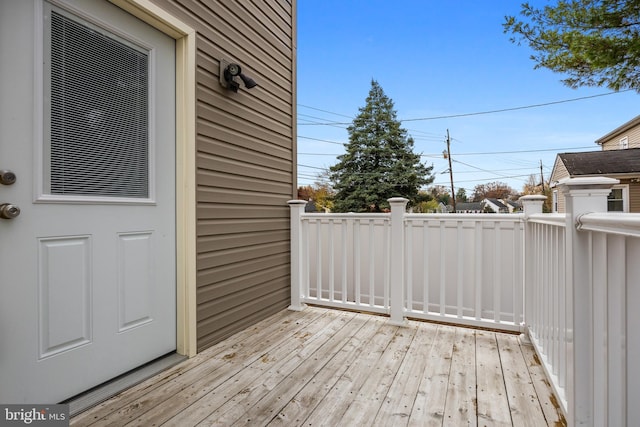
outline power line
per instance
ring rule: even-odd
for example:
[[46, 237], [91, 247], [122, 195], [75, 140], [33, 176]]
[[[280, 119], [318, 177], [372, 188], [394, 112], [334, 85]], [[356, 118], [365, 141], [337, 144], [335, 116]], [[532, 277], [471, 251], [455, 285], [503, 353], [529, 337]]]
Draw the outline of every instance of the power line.
[[301, 107], [306, 108], [331, 114], [348, 118], [352, 118], [351, 116], [338, 113], [326, 110], [301, 104], [297, 104], [298, 107]]
[[479, 115], [491, 114], [527, 109], [536, 108], [572, 102], [606, 96], [614, 94], [627, 92], [633, 89], [628, 89], [617, 92], [610, 92], [602, 94], [593, 95], [569, 99], [549, 102], [537, 104], [493, 110], [469, 113], [442, 116], [408, 119], [401, 120], [404, 122], [407, 121], [417, 121], [434, 120], [450, 118], [455, 118]]
[[[568, 99], [543, 103], [533, 104], [522, 106], [511, 107], [493, 110], [474, 112], [448, 115], [425, 117], [419, 118], [399, 119], [401, 122], [434, 120], [482, 115], [493, 114], [519, 110], [537, 108], [590, 99], [628, 92], [634, 89], [626, 89], [628, 90], [610, 92], [599, 94]], [[352, 123], [334, 122], [326, 122], [322, 123], [308, 123], [315, 125], [348, 125]]]
[[[526, 150], [504, 151], [486, 152], [464, 153], [455, 153], [456, 156], [475, 155], [484, 155], [507, 154], [530, 153], [544, 152], [566, 150], [589, 149], [594, 147], [590, 146], [588, 147], [579, 147], [557, 148], [544, 149]], [[438, 154], [422, 154], [426, 157], [431, 157]]]
[[298, 135], [297, 138], [312, 140], [316, 141], [329, 143], [339, 145], [345, 145], [344, 143], [333, 141], [316, 138], [303, 136]]

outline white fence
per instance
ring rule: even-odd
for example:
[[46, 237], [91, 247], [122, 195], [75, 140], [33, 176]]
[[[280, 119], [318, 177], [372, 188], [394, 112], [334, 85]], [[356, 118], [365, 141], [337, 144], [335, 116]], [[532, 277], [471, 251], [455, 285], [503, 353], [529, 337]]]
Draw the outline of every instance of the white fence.
[[[395, 301], [400, 320], [404, 316], [519, 331], [523, 320], [523, 216], [506, 214], [404, 214], [406, 201], [399, 201], [392, 209], [402, 218], [395, 226], [391, 214], [305, 214], [300, 212], [305, 205], [297, 204], [292, 213], [297, 230], [292, 226], [292, 235], [299, 235], [300, 245], [296, 259], [299, 264], [298, 277], [299, 304], [307, 303], [390, 314]], [[394, 240], [399, 243], [400, 250], [391, 250]]]
[[405, 315], [411, 317], [514, 330], [518, 330], [523, 320], [522, 272], [523, 244], [523, 219], [521, 215], [498, 214], [412, 214], [404, 216], [405, 262]]
[[301, 218], [302, 247], [300, 255], [301, 267], [301, 290], [302, 302], [382, 313], [389, 313], [390, 267], [390, 215], [386, 214], [353, 215], [347, 214], [304, 214]]
[[640, 359], [640, 312], [637, 308], [640, 298], [640, 214], [606, 213], [609, 188], [616, 182], [603, 179], [589, 180], [573, 179], [561, 183], [560, 188], [565, 194], [568, 213], [564, 215], [532, 215], [527, 219], [526, 242], [525, 307], [527, 330], [551, 381], [570, 425], [609, 426], [637, 425], [640, 415], [640, 369], [637, 363]]
[[392, 214], [304, 214], [304, 202], [291, 201], [292, 309], [301, 309], [307, 303], [390, 314], [392, 322], [401, 324], [405, 316], [525, 332], [531, 340], [547, 373], [569, 425], [602, 426], [636, 425], [640, 419], [640, 242], [640, 214], [607, 213], [607, 196], [617, 180], [606, 178], [578, 178], [562, 181], [559, 186], [565, 196], [566, 214], [542, 214], [543, 195], [522, 197], [525, 214], [405, 214], [405, 199], [391, 199]]

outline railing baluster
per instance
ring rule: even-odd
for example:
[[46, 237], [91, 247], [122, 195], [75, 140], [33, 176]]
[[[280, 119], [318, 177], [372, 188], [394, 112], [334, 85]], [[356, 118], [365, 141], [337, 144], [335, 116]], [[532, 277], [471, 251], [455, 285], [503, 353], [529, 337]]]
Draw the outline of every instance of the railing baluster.
[[369, 269], [369, 305], [374, 307], [375, 303], [375, 241], [376, 243], [375, 234], [375, 227], [374, 220], [370, 219], [368, 224], [369, 236], [370, 241], [369, 244], [369, 257], [368, 261]]
[[347, 240], [348, 228], [347, 219], [340, 220], [341, 242], [341, 252], [342, 256], [341, 265], [341, 276], [342, 302], [346, 303], [348, 299], [348, 290], [347, 267], [348, 262], [347, 253]]
[[423, 268], [423, 311], [425, 314], [429, 313], [429, 290], [430, 286], [429, 277], [430, 272], [429, 265], [429, 244], [428, 233], [429, 229], [428, 224], [428, 220], [424, 220], [422, 223], [423, 233], [422, 231], [423, 237], [422, 244], [423, 256], [422, 260]]
[[390, 273], [391, 255], [391, 246], [390, 242], [391, 236], [391, 224], [386, 219], [383, 223], [384, 229], [384, 239], [383, 243], [384, 253], [385, 254], [384, 259], [385, 260], [384, 267], [383, 278], [384, 276], [383, 290], [384, 288], [383, 304], [382, 304], [385, 309], [390, 309], [390, 282], [391, 277]]
[[334, 302], [335, 298], [335, 257], [333, 232], [335, 223], [331, 218], [327, 223], [328, 231], [327, 236], [329, 245], [328, 250], [329, 283], [329, 300]]
[[602, 367], [602, 369], [593, 369], [594, 392], [593, 419], [594, 425], [607, 425], [607, 398], [608, 394], [605, 368], [608, 364], [607, 357], [607, 315], [606, 311], [607, 299], [607, 259], [606, 236], [600, 232], [595, 234], [589, 233], [589, 257], [592, 261], [591, 287], [593, 291], [593, 322], [594, 326], [593, 335], [594, 349], [593, 362], [595, 367]]
[[475, 316], [476, 320], [482, 319], [482, 310], [483, 276], [483, 266], [484, 258], [482, 248], [482, 237], [483, 229], [482, 222], [476, 220], [475, 227], [475, 268], [474, 272], [475, 282]]
[[441, 246], [441, 250], [439, 251], [440, 263], [440, 308], [439, 306], [440, 315], [443, 316], [446, 314], [446, 276], [446, 259], [445, 254], [446, 250], [445, 227], [444, 221], [441, 221], [440, 226], [440, 232], [438, 241]]
[[[638, 363], [637, 359], [630, 360], [626, 357], [627, 351], [626, 338], [638, 333], [637, 329], [627, 330], [626, 289], [631, 288], [631, 276], [627, 276], [627, 262], [638, 262], [638, 258], [627, 257], [625, 237], [618, 235], [610, 235], [603, 238], [603, 244], [608, 246], [606, 259], [607, 277], [604, 283], [608, 283], [608, 289], [603, 290], [608, 293], [601, 302], [609, 302], [605, 308], [608, 313], [606, 321], [599, 327], [607, 329], [601, 332], [608, 338], [608, 347], [603, 350], [608, 351], [608, 380], [606, 384], [608, 409], [608, 417], [602, 425], [608, 424], [610, 426], [618, 425], [622, 426], [627, 425], [627, 420], [636, 424], [637, 418], [626, 418], [627, 410], [626, 402], [633, 402], [631, 406], [637, 405], [638, 401], [627, 399], [627, 378], [632, 378], [632, 381], [636, 381], [640, 378], [629, 376], [626, 367], [630, 364]], [[604, 233], [593, 233], [599, 235]], [[640, 283], [636, 282], [635, 287]]]
[[411, 311], [413, 311], [413, 256], [411, 255], [413, 252], [413, 221], [407, 221], [406, 226], [406, 232], [403, 230], [406, 234], [405, 243], [406, 244], [405, 253], [409, 255], [406, 258], [406, 266], [404, 266], [406, 273], [405, 279], [406, 285], [406, 299], [405, 306]]
[[322, 300], [323, 296], [322, 275], [323, 268], [322, 259], [322, 222], [323, 221], [319, 220], [315, 222], [317, 226], [316, 229], [316, 264], [317, 268], [316, 275], [316, 284], [317, 298]]
[[359, 306], [362, 304], [361, 297], [361, 246], [360, 242], [361, 224], [359, 219], [355, 219], [354, 224], [354, 273], [355, 291], [355, 295], [356, 305]]
[[[621, 296], [628, 302], [621, 302], [622, 306], [626, 307], [626, 311], [627, 317], [626, 321], [627, 327], [625, 336], [626, 352], [628, 356], [626, 359], [626, 378], [629, 378], [626, 385], [625, 393], [627, 402], [640, 402], [640, 365], [638, 361], [640, 354], [640, 335], [637, 330], [640, 326], [640, 310], [637, 308], [640, 301], [640, 267], [640, 248], [640, 238], [628, 238], [626, 244], [626, 276], [628, 277], [625, 290], [627, 292]], [[636, 404], [630, 404], [626, 409], [626, 421], [636, 420], [640, 420], [640, 405]]]
[[463, 226], [462, 221], [457, 221], [457, 225], [456, 229], [457, 235], [456, 243], [457, 247], [455, 252], [457, 256], [457, 314], [458, 318], [462, 318], [464, 313], [463, 314], [464, 304], [464, 291], [463, 287], [464, 271], [464, 266], [463, 259], [464, 253], [463, 230]]
[[501, 252], [502, 246], [500, 240], [500, 222], [494, 222], [494, 270], [493, 274], [494, 278], [493, 283], [493, 298], [494, 320], [497, 324], [500, 320], [501, 312], [501, 290], [502, 286], [501, 261]]

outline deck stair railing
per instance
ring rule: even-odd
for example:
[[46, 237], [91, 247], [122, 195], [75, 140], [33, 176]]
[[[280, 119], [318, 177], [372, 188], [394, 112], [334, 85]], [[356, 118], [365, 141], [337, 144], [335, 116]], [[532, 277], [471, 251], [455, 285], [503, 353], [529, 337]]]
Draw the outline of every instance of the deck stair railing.
[[534, 345], [569, 425], [606, 426], [634, 425], [640, 415], [640, 314], [640, 214], [607, 213], [607, 196], [617, 180], [597, 177], [567, 179], [557, 186], [565, 195], [567, 214], [542, 214], [543, 196], [526, 196], [521, 199], [525, 212], [517, 214], [406, 214], [406, 199], [390, 198], [391, 212], [383, 214], [328, 214], [304, 213], [305, 201], [291, 200], [291, 309], [302, 310], [306, 304], [311, 304], [388, 314], [394, 324], [402, 325], [407, 317], [522, 332]]

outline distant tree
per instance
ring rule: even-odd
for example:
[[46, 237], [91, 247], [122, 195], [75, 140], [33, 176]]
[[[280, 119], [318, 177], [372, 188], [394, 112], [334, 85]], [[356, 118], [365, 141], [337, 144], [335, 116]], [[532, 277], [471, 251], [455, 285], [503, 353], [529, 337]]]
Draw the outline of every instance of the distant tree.
[[328, 184], [316, 183], [315, 186], [315, 190], [314, 199], [317, 211], [324, 212], [333, 210], [334, 206], [333, 198], [334, 196], [333, 190], [331, 188]]
[[467, 191], [463, 188], [459, 188], [456, 193], [456, 202], [460, 202], [464, 203], [468, 202], [468, 198], [466, 192]]
[[427, 201], [422, 201], [416, 204], [413, 210], [416, 213], [439, 213], [440, 204], [441, 203], [434, 199], [432, 199]]
[[431, 173], [433, 166], [427, 166], [421, 163], [420, 155], [413, 152], [414, 141], [400, 125], [391, 99], [387, 97], [379, 84], [372, 79], [371, 88], [365, 106], [359, 109], [359, 113], [348, 128], [349, 142], [345, 145], [346, 153], [338, 157], [338, 163], [330, 168], [329, 177], [335, 190], [334, 207], [335, 212], [381, 212], [389, 208], [387, 199], [394, 197], [404, 197], [410, 200], [410, 204], [415, 204], [419, 189], [424, 185], [431, 183], [434, 179]]
[[320, 212], [331, 211], [333, 207], [333, 193], [330, 186], [327, 183], [320, 181], [314, 183], [314, 185], [309, 185], [298, 187], [298, 199], [308, 201], [315, 204], [316, 210]]
[[451, 195], [448, 188], [442, 185], [436, 185], [428, 188], [427, 190], [433, 198], [439, 202], [443, 203], [445, 205], [449, 205], [451, 200]]
[[299, 200], [307, 200], [305, 201], [311, 200], [315, 197], [313, 197], [315, 191], [311, 185], [305, 185], [307, 186], [302, 186], [298, 187], [297, 192], [297, 196]]
[[543, 205], [543, 212], [546, 213], [552, 212], [552, 191], [550, 187], [549, 183], [541, 183], [539, 178], [537, 174], [533, 174], [528, 177], [527, 183], [524, 184], [522, 194], [525, 195], [543, 195], [547, 197]]
[[486, 198], [506, 199], [510, 200], [515, 198], [517, 196], [517, 192], [512, 188], [506, 184], [501, 182], [493, 182], [485, 184], [479, 184], [474, 187], [472, 198], [473, 202], [477, 202], [481, 201]]
[[540, 182], [540, 178], [535, 174], [530, 174], [527, 181], [524, 185], [522, 193], [525, 195], [542, 194], [542, 186]]
[[633, 89], [640, 93], [640, 0], [561, 0], [538, 9], [527, 3], [522, 4], [520, 13], [522, 20], [512, 16], [507, 16], [503, 25], [505, 33], [512, 33], [511, 41], [519, 44], [523, 41], [536, 53], [530, 57], [536, 62], [535, 68], [547, 68], [555, 72], [566, 73], [569, 77], [562, 81], [568, 86], [575, 88], [581, 86], [606, 86], [614, 90]]

